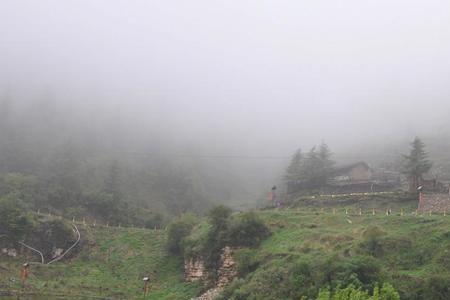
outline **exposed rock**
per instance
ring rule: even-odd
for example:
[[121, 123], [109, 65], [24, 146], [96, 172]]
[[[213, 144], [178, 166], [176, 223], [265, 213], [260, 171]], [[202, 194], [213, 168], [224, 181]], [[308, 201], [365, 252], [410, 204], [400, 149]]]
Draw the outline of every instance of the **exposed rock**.
[[[191, 300], [213, 300], [223, 291], [224, 287], [228, 285], [234, 278], [237, 274], [236, 267], [236, 263], [232, 256], [233, 252], [232, 248], [227, 246], [222, 250], [221, 259], [221, 265], [218, 271], [218, 279], [216, 284], [214, 288], [210, 289], [200, 296], [196, 298], [192, 298]], [[204, 273], [203, 263], [202, 264], [202, 277]]]
[[231, 248], [227, 246], [223, 250], [223, 251], [221, 255], [221, 266], [218, 271], [218, 278], [217, 287], [223, 288], [224, 287], [233, 280], [233, 279], [237, 274], [236, 267], [236, 263], [233, 258], [232, 255], [233, 252]]
[[1, 253], [11, 257], [16, 257], [17, 255], [17, 250], [13, 248], [2, 248], [1, 251]]
[[185, 280], [189, 282], [197, 281], [203, 279], [205, 275], [204, 260], [201, 258], [192, 258], [188, 261], [185, 261]]
[[209, 290], [200, 296], [196, 298], [192, 298], [191, 300], [212, 300], [216, 298], [220, 294], [223, 289], [224, 288], [214, 288]]
[[53, 249], [52, 258], [56, 258], [60, 256], [64, 253], [64, 249], [62, 248], [55, 248]]

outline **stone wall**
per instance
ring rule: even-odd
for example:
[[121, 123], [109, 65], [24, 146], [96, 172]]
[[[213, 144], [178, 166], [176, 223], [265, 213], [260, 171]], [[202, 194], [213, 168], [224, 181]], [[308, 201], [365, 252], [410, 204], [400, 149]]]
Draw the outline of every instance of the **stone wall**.
[[422, 199], [423, 200], [419, 201], [419, 211], [426, 212], [438, 212], [443, 213], [445, 212], [450, 213], [450, 194], [445, 193], [425, 193], [422, 195]]

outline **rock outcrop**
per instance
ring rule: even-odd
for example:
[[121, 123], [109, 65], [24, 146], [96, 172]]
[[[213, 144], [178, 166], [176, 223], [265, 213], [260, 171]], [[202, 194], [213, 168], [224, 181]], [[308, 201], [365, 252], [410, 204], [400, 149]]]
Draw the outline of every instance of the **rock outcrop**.
[[[226, 247], [222, 250], [220, 267], [217, 271], [218, 275], [218, 279], [215, 287], [207, 291], [199, 297], [190, 300], [212, 300], [216, 298], [222, 291], [234, 278], [237, 274], [236, 267], [236, 263], [232, 257], [233, 251], [231, 247]], [[186, 277], [186, 281], [189, 278], [197, 278], [194, 280], [197, 280], [204, 277], [205, 273], [203, 261], [192, 262], [192, 260], [185, 265], [190, 272], [185, 273], [193, 273]], [[196, 274], [197, 276], [191, 277]], [[198, 276], [201, 274], [200, 278]]]
[[204, 261], [202, 258], [191, 258], [190, 260], [186, 261], [185, 262], [185, 280], [189, 282], [197, 281], [200, 280], [204, 279], [205, 274]]
[[229, 247], [225, 247], [221, 255], [221, 266], [218, 271], [218, 278], [217, 287], [222, 288], [229, 284], [237, 274], [236, 267], [236, 263], [233, 258], [232, 256], [233, 252], [231, 248]]

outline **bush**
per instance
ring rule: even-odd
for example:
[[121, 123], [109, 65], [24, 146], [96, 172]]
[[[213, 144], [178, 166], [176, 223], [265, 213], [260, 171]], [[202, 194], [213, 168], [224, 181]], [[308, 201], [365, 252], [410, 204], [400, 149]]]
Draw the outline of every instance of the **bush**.
[[245, 213], [235, 219], [230, 227], [228, 235], [229, 235], [229, 241], [231, 246], [242, 247], [255, 247], [259, 245], [264, 239], [268, 237], [270, 233], [269, 230], [263, 222], [253, 213]]
[[16, 199], [9, 198], [0, 198], [0, 235], [5, 236], [14, 241], [18, 241], [22, 239], [32, 228], [32, 223], [23, 206]]
[[217, 231], [226, 230], [228, 225], [229, 219], [230, 216], [232, 212], [231, 209], [223, 205], [220, 205], [213, 208], [209, 211], [208, 216], [210, 220], [210, 222], [213, 227], [213, 231]]
[[170, 223], [168, 227], [167, 242], [166, 246], [168, 251], [176, 255], [184, 255], [183, 244], [184, 240], [190, 233], [196, 223], [196, 217], [190, 214], [186, 214]]
[[145, 227], [150, 229], [157, 228], [161, 228], [161, 225], [162, 227], [164, 221], [164, 217], [162, 214], [158, 213], [155, 213], [150, 215], [145, 222]]
[[383, 252], [382, 241], [383, 238], [386, 234], [380, 227], [376, 226], [369, 226], [363, 233], [363, 241], [360, 245], [360, 248], [365, 252], [370, 255], [374, 257], [378, 257], [382, 256]]
[[425, 286], [424, 297], [426, 299], [441, 300], [450, 299], [450, 279], [449, 277], [440, 275], [441, 276], [433, 276], [428, 279]]
[[254, 250], [248, 249], [242, 249], [238, 251], [236, 251], [234, 256], [237, 266], [237, 268], [238, 276], [242, 278], [244, 277], [248, 274], [256, 270], [260, 264], [259, 260], [256, 259]]
[[[358, 288], [358, 289], [351, 285], [345, 288], [338, 288], [332, 293], [327, 289], [322, 289], [319, 294], [316, 300], [400, 300], [400, 296], [392, 286], [392, 285], [384, 283], [381, 289], [378, 288], [378, 286], [374, 288], [372, 295], [370, 295], [368, 291]], [[434, 299], [433, 297], [429, 299]]]
[[336, 257], [332, 257], [321, 266], [319, 274], [323, 276], [322, 280], [323, 285], [328, 285], [332, 287], [345, 286], [350, 286], [361, 287], [367, 289], [373, 289], [376, 282], [382, 282], [383, 278], [381, 272], [381, 266], [375, 259], [369, 256], [356, 256], [351, 258], [341, 259]]

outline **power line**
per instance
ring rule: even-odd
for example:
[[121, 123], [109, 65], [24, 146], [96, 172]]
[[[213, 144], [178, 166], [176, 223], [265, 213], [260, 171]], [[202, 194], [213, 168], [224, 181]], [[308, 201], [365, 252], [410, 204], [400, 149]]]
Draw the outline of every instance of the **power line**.
[[150, 153], [142, 152], [120, 151], [116, 151], [116, 153], [136, 155], [147, 156], [160, 156], [173, 157], [190, 158], [213, 159], [243, 159], [266, 160], [284, 160], [291, 158], [288, 156], [262, 156], [240, 155], [203, 155], [187, 154], [165, 153]]

